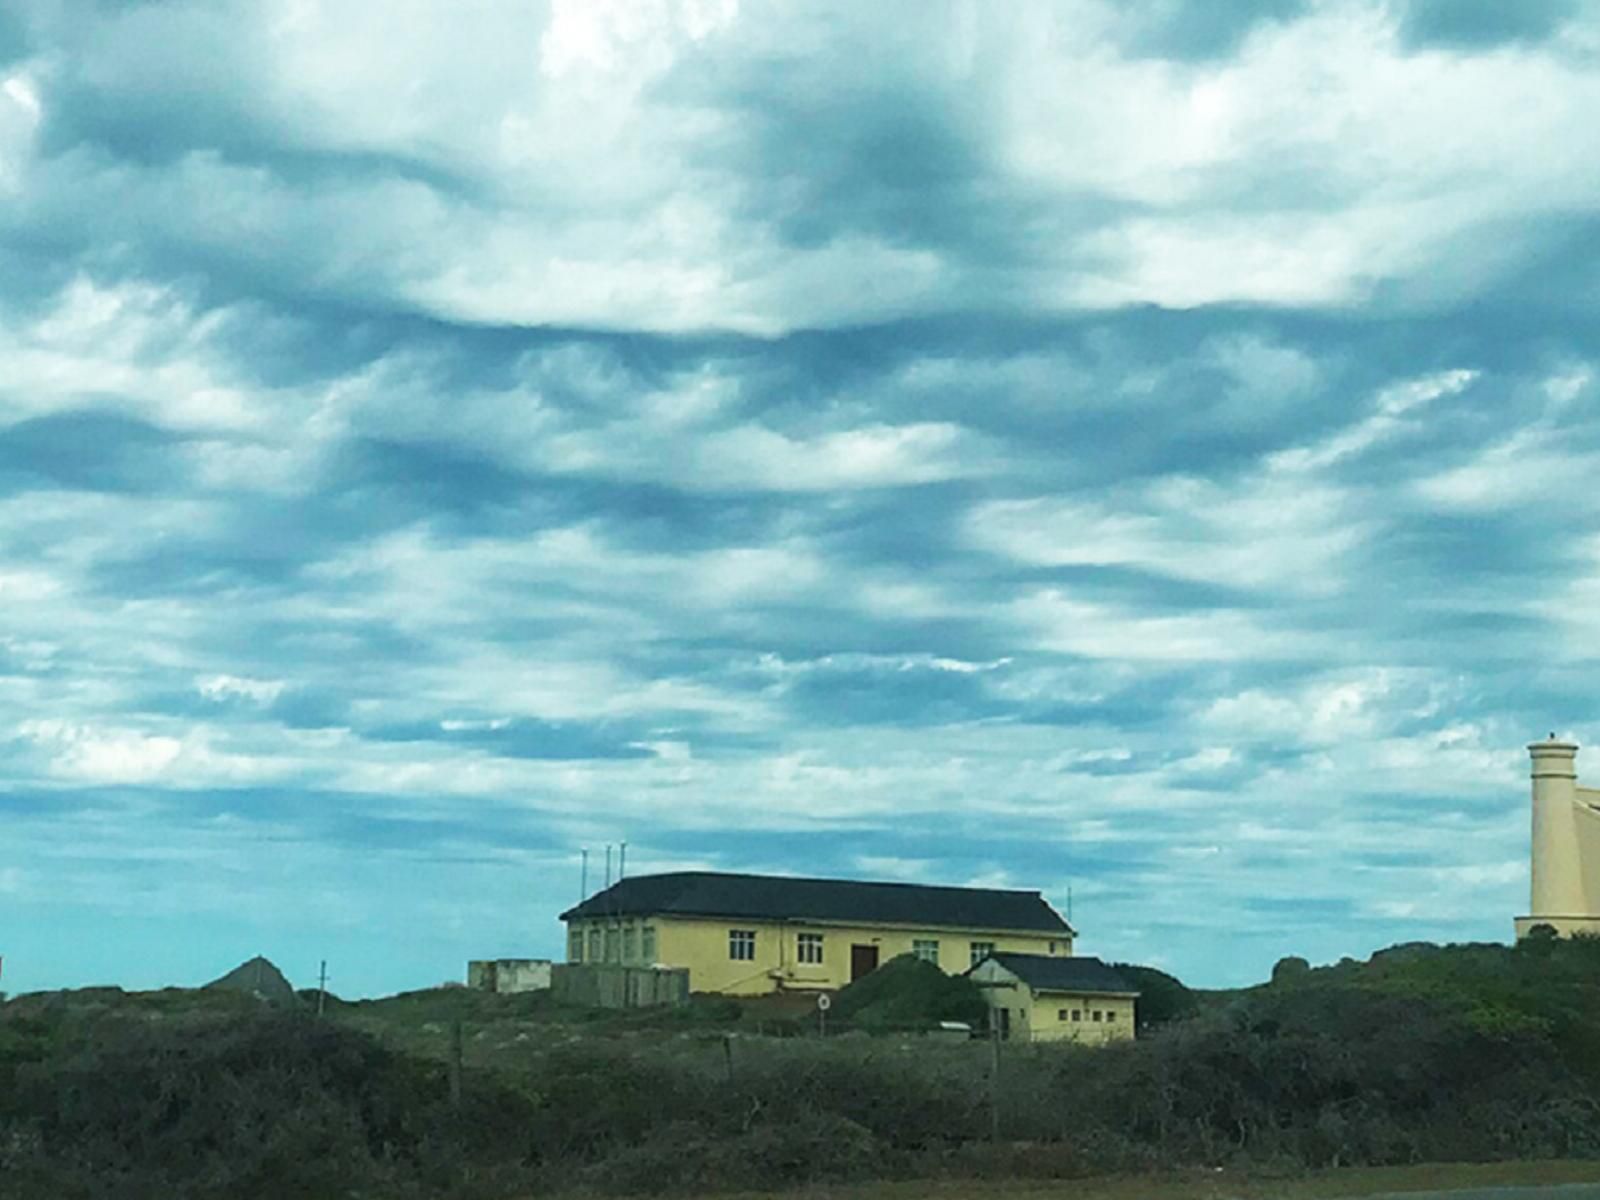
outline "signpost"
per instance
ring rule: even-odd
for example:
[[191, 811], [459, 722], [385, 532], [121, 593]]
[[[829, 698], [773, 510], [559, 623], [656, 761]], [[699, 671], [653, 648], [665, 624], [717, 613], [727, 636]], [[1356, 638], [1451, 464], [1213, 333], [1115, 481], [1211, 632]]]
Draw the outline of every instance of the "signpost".
[[820, 1036], [826, 1036], [826, 1026], [827, 1014], [832, 1005], [831, 997], [825, 993], [820, 993], [817, 998], [817, 1005], [819, 1016], [819, 1032]]

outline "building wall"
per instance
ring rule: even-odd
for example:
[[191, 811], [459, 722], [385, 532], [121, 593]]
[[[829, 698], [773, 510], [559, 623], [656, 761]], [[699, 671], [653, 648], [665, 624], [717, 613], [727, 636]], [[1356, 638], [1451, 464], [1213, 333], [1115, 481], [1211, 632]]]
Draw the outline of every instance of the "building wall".
[[477, 960], [468, 962], [467, 982], [469, 987], [499, 993], [517, 993], [550, 989], [552, 981], [552, 964], [549, 960], [527, 959], [509, 959], [505, 960]]
[[[1027, 1016], [1028, 1036], [1031, 1041], [1071, 1041], [1096, 1045], [1135, 1037], [1135, 1002], [1133, 997], [1029, 991], [1027, 995]], [[1072, 1019], [1075, 1012], [1079, 1019]]]
[[[642, 958], [628, 959], [627, 950], [642, 956], [646, 929], [653, 933], [656, 963], [689, 969], [692, 991], [752, 996], [780, 990], [836, 989], [850, 983], [851, 949], [854, 945], [877, 946], [880, 965], [901, 954], [915, 952], [917, 942], [937, 942], [937, 963], [945, 972], [958, 975], [972, 966], [972, 942], [980, 942], [995, 950], [1039, 954], [1071, 955], [1071, 937], [1065, 933], [1054, 936], [997, 931], [798, 923], [661, 916], [653, 918], [624, 918], [613, 921], [580, 920], [569, 923], [569, 961], [573, 935], [581, 935], [585, 962], [593, 945], [601, 947], [601, 962], [642, 963]], [[730, 954], [730, 933], [734, 930], [753, 932], [753, 959], [735, 959]], [[820, 937], [821, 963], [801, 962], [802, 934], [808, 940]], [[614, 948], [617, 958], [607, 958], [608, 947]]]

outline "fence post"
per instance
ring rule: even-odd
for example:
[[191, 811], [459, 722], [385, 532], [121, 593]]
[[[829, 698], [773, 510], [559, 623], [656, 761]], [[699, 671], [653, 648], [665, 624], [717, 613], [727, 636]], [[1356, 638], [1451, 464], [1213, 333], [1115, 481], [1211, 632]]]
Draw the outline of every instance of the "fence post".
[[449, 1095], [450, 1103], [453, 1108], [460, 1108], [462, 1091], [463, 1029], [461, 1020], [457, 1019], [453, 1022], [451, 1032], [451, 1043], [448, 1062]]
[[1001, 1046], [1000, 1031], [997, 1023], [992, 1023], [991, 1032], [991, 1044], [992, 1052], [990, 1097], [991, 1103], [991, 1141], [998, 1142], [1000, 1138], [1001, 1068]]

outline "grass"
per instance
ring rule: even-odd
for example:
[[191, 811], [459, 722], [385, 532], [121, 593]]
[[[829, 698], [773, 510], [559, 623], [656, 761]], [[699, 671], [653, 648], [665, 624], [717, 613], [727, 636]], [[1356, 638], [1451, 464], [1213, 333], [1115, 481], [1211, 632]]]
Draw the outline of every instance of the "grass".
[[[1119, 1176], [1069, 1180], [1000, 1182], [969, 1180], [939, 1182], [915, 1181], [808, 1188], [781, 1193], [785, 1200], [1329, 1200], [1405, 1193], [1485, 1188], [1600, 1183], [1600, 1161], [1537, 1160], [1489, 1163], [1441, 1164], [1339, 1169], [1287, 1176], [1214, 1170], [1200, 1170], [1157, 1175]], [[720, 1196], [718, 1200], [772, 1200], [772, 1194], [746, 1193]]]

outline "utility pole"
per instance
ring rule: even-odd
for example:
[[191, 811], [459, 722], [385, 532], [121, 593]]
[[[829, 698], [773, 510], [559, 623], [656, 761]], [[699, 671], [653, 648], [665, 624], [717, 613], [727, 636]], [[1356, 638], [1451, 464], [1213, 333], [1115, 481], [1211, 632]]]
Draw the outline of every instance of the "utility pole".
[[319, 1018], [324, 1015], [325, 1006], [327, 975], [327, 960], [323, 959], [320, 963], [319, 972], [319, 981], [316, 1013]]
[[619, 882], [625, 877], [626, 863], [626, 856], [627, 842], [623, 841], [620, 845], [618, 877]]
[[608, 843], [605, 848], [606, 852], [605, 867], [605, 884], [608, 889], [611, 885], [612, 857], [612, 846]]
[[587, 878], [589, 853], [587, 847], [580, 848], [581, 860], [580, 903], [588, 897]]

